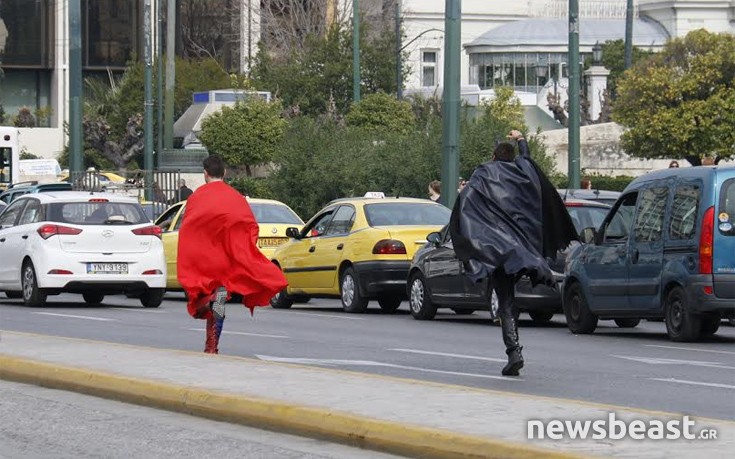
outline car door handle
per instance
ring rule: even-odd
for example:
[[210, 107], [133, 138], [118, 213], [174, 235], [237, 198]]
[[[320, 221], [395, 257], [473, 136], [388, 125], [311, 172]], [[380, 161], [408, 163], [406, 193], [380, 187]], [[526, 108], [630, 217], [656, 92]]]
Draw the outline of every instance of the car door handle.
[[23, 235], [22, 238], [23, 239], [25, 240], [28, 239], [29, 236], [27, 235]]
[[631, 255], [631, 262], [632, 264], [636, 264], [638, 263], [640, 254], [638, 249], [633, 249]]
[[309, 252], [312, 253], [314, 252], [316, 247], [315, 246], [312, 246], [309, 248]]
[[344, 246], [343, 242], [342, 244], [341, 242], [340, 244], [336, 246], [337, 250], [342, 250]]

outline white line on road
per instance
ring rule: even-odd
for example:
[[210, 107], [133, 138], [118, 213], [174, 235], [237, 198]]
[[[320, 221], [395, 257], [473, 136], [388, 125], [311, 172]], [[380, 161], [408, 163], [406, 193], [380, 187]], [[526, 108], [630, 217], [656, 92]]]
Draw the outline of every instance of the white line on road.
[[313, 316], [316, 317], [321, 317], [338, 319], [349, 320], [366, 320], [366, 318], [343, 315], [345, 316], [339, 315], [324, 314], [316, 313], [312, 313], [306, 310], [302, 311], [292, 310], [290, 312], [298, 313], [303, 314], [309, 317]]
[[704, 352], [723, 354], [731, 355], [735, 355], [735, 352], [718, 350], [701, 349], [688, 347], [673, 346], [659, 345], [649, 345], [651, 344], [643, 346], [668, 349], [685, 350], [689, 351]]
[[735, 385], [731, 385], [718, 383], [711, 383], [692, 381], [675, 379], [673, 378], [650, 378], [650, 380], [656, 381], [677, 383], [682, 384], [694, 385], [712, 387], [730, 389], [735, 390]]
[[428, 351], [396, 348], [397, 349], [387, 349], [391, 351], [417, 354], [441, 356], [477, 360], [495, 362], [500, 362], [502, 363], [507, 361], [507, 359], [475, 356], [448, 353]]
[[373, 361], [361, 360], [323, 359], [299, 358], [291, 358], [277, 357], [262, 355], [256, 355], [256, 357], [262, 360], [267, 361], [308, 365], [333, 366], [365, 366], [382, 367], [398, 369], [433, 373], [458, 376], [463, 376], [487, 379], [493, 379], [517, 382], [524, 379], [514, 377], [512, 378], [500, 376], [449, 371], [393, 364]]
[[107, 308], [109, 309], [118, 310], [122, 311], [151, 313], [158, 314], [164, 314], [167, 312], [165, 311], [157, 310], [153, 310], [141, 308], [131, 308], [115, 307]]
[[[288, 336], [280, 335], [260, 334], [254, 333], [240, 332], [223, 330], [222, 333], [223, 334], [259, 337], [270, 338], [288, 339]], [[193, 331], [204, 332], [206, 329], [195, 328], [191, 328], [187, 330]]]
[[698, 361], [674, 359], [647, 357], [613, 355], [609, 355], [612, 357], [648, 364], [659, 365], [685, 365], [721, 369], [735, 370], [735, 367], [727, 366], [719, 362]]
[[86, 316], [74, 315], [64, 314], [45, 312], [31, 312], [34, 314], [53, 316], [59, 317], [72, 318], [88, 320], [101, 321], [115, 321], [118, 319], [104, 318]]

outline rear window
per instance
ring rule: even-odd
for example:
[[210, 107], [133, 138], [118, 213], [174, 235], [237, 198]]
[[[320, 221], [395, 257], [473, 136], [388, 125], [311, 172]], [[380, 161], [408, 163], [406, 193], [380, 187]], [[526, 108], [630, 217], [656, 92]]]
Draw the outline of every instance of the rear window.
[[581, 232], [583, 229], [591, 227], [596, 229], [599, 228], [607, 215], [609, 208], [597, 206], [569, 206], [567, 209], [575, 227], [577, 233]]
[[147, 223], [150, 221], [139, 204], [135, 203], [103, 202], [70, 202], [66, 203], [53, 203], [48, 205], [47, 220], [60, 223], [66, 223], [80, 225], [123, 224], [138, 224]]
[[287, 206], [275, 204], [250, 204], [253, 213], [255, 218], [258, 223], [283, 224], [287, 224], [302, 225], [303, 223], [299, 217], [289, 208]]
[[672, 203], [671, 212], [671, 218], [669, 226], [669, 238], [672, 240], [690, 240], [694, 238], [697, 230], [697, 219], [701, 192], [699, 186], [695, 185], [682, 185], [677, 187]]
[[365, 206], [366, 217], [370, 226], [389, 226], [412, 225], [443, 226], [449, 222], [451, 211], [446, 207], [439, 204], [429, 203], [378, 203]]
[[735, 236], [735, 179], [729, 179], [724, 182], [721, 189], [719, 207], [717, 215], [717, 222], [719, 230], [722, 234], [730, 236]]

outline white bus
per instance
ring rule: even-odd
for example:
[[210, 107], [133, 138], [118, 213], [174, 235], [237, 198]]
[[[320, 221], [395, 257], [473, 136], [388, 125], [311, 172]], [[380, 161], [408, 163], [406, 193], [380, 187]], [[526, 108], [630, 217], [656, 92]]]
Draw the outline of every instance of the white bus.
[[18, 181], [20, 174], [20, 167], [19, 158], [20, 154], [19, 141], [19, 132], [17, 128], [0, 126], [0, 189], [5, 189], [11, 184]]

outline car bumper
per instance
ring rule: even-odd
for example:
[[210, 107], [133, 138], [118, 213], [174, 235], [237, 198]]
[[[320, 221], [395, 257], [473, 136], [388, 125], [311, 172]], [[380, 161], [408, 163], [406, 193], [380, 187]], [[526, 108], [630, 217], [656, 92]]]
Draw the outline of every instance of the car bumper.
[[406, 296], [406, 286], [410, 263], [409, 261], [374, 261], [370, 262], [365, 262], [355, 263], [354, 267], [357, 272], [361, 291], [367, 296], [375, 296], [386, 293], [394, 295]]
[[521, 278], [516, 284], [515, 296], [517, 306], [522, 310], [548, 310], [557, 312], [561, 311], [562, 306], [561, 299], [561, 295], [563, 275], [554, 273], [554, 278], [557, 288], [555, 289], [545, 285], [538, 285], [532, 288], [530, 279], [526, 277]]
[[691, 311], [700, 313], [719, 312], [729, 315], [735, 312], [735, 301], [731, 298], [723, 298], [717, 297], [714, 293], [713, 281], [711, 275], [697, 275], [692, 278], [690, 282], [689, 287], [685, 290], [687, 294], [688, 305]]

